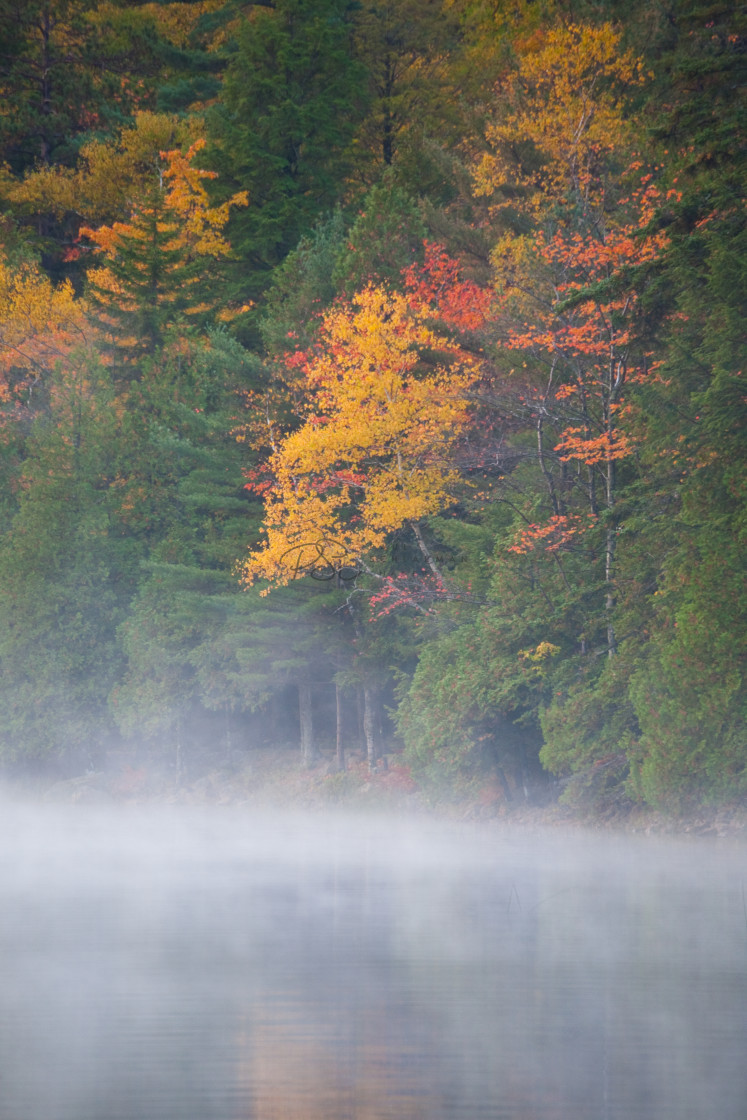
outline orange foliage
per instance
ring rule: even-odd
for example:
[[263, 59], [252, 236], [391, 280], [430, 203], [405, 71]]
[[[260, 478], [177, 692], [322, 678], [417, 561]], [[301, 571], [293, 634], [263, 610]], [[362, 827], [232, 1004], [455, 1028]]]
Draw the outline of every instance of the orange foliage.
[[580, 518], [574, 515], [556, 515], [551, 517], [547, 523], [542, 525], [532, 523], [520, 530], [508, 551], [521, 555], [530, 554], [538, 545], [546, 552], [557, 552], [568, 546], [575, 536], [581, 532], [584, 526]]
[[[282, 585], [315, 569], [357, 564], [384, 545], [390, 532], [437, 512], [450, 502], [458, 473], [449, 465], [449, 451], [467, 419], [465, 392], [475, 375], [474, 362], [427, 324], [434, 311], [416, 300], [371, 286], [357, 295], [349, 305], [332, 308], [325, 317], [318, 346], [305, 360], [304, 377], [310, 400], [304, 424], [281, 441], [270, 461], [275, 484], [265, 503], [266, 544], [252, 553], [243, 567], [243, 581], [248, 584], [261, 577]], [[422, 354], [442, 355], [438, 364], [424, 364]]]
[[231, 207], [248, 205], [248, 192], [239, 192], [221, 206], [211, 208], [204, 181], [216, 178], [216, 173], [195, 167], [193, 161], [196, 155], [205, 145], [205, 140], [199, 139], [185, 153], [178, 149], [160, 152], [164, 162], [158, 173], [161, 186], [157, 203], [147, 200], [134, 207], [130, 222], [115, 222], [112, 226], [103, 225], [95, 229], [84, 225], [80, 232], [93, 242], [98, 251], [108, 256], [115, 256], [123, 241], [131, 238], [143, 240], [143, 217], [153, 215], [156, 209], [164, 230], [171, 236], [164, 247], [214, 257], [225, 255], [231, 249], [221, 232], [228, 220]]
[[[185, 314], [199, 314], [206, 310], [205, 304], [195, 300], [185, 306], [185, 289], [200, 283], [199, 272], [185, 273], [185, 265], [197, 258], [222, 258], [230, 252], [230, 245], [222, 234], [232, 207], [248, 205], [247, 192], [239, 192], [221, 206], [211, 207], [205, 181], [216, 178], [216, 173], [195, 166], [194, 160], [206, 142], [201, 139], [193, 143], [186, 152], [176, 149], [159, 153], [163, 162], [146, 198], [133, 207], [130, 221], [103, 225], [95, 229], [83, 225], [80, 232], [92, 242], [97, 252], [113, 263], [127, 244], [142, 247], [158, 236], [160, 257], [158, 270], [147, 253], [142, 253], [132, 266], [140, 275], [149, 300], [164, 305], [178, 301]], [[135, 310], [143, 296], [128, 290], [109, 263], [90, 270], [89, 281], [96, 300], [103, 308], [103, 323], [113, 329], [114, 324], [107, 321], [106, 304], [110, 303], [129, 311]], [[137, 345], [137, 338], [120, 339], [122, 345]], [[168, 277], [176, 277], [178, 282], [169, 289]]]
[[655, 207], [663, 198], [647, 176], [628, 202], [634, 218], [630, 223], [599, 233], [596, 229], [572, 233], [559, 228], [549, 240], [540, 230], [535, 236], [536, 249], [552, 280], [555, 300], [533, 323], [522, 330], [509, 329], [505, 346], [544, 357], [553, 370], [551, 397], [563, 406], [570, 419], [555, 448], [563, 460], [576, 460], [591, 466], [626, 457], [633, 450], [630, 435], [619, 429], [625, 385], [643, 376], [643, 370], [631, 364], [631, 325], [638, 298], [629, 274], [635, 269], [656, 259], [667, 245], [666, 234], [645, 232]]
[[485, 325], [490, 307], [491, 292], [472, 281], [462, 279], [459, 262], [449, 255], [441, 245], [425, 241], [425, 260], [422, 266], [412, 265], [405, 272], [405, 280], [412, 303], [422, 308], [423, 312], [435, 313], [439, 320], [452, 329], [460, 331], [477, 331]]

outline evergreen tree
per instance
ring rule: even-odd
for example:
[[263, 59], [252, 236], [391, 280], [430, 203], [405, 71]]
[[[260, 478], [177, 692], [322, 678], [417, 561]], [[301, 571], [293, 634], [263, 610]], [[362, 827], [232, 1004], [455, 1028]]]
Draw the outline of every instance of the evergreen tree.
[[[670, 248], [648, 303], [648, 329], [659, 334], [658, 378], [640, 389], [644, 463], [652, 479], [640, 532], [646, 551], [662, 555], [646, 624], [652, 639], [632, 672], [631, 694], [641, 733], [633, 758], [640, 791], [652, 802], [682, 804], [700, 796], [723, 796], [745, 790], [747, 703], [744, 650], [747, 605], [744, 594], [744, 539], [747, 507], [742, 465], [747, 451], [747, 412], [743, 385], [744, 323], [747, 312], [747, 226], [742, 199], [747, 163], [744, 135], [747, 18], [740, 8], [683, 0], [670, 24], [669, 50], [659, 64], [666, 93], [659, 100], [654, 134], [663, 148], [673, 196], [659, 219], [666, 224]], [[664, 551], [656, 536], [667, 539]]]
[[243, 299], [255, 299], [267, 286], [270, 270], [281, 262], [320, 216], [344, 194], [353, 131], [361, 110], [362, 69], [350, 54], [350, 18], [354, 5], [348, 0], [277, 0], [270, 6], [256, 6], [240, 24], [218, 104], [209, 120], [214, 143], [213, 161], [227, 190], [248, 190], [250, 208], [234, 216], [227, 231], [240, 262], [234, 271], [233, 288]]
[[430, 171], [424, 141], [434, 138], [440, 143], [459, 134], [458, 98], [451, 82], [449, 62], [459, 40], [459, 28], [450, 5], [440, 0], [362, 0], [355, 18], [355, 43], [357, 56], [366, 67], [370, 106], [359, 128], [358, 141], [363, 154], [357, 161], [356, 171], [369, 185], [378, 178], [383, 168], [401, 164], [405, 188], [414, 191], [422, 187], [425, 172]]
[[114, 730], [104, 700], [123, 666], [115, 629], [123, 617], [136, 574], [137, 550], [118, 532], [116, 510], [116, 415], [110, 381], [96, 363], [81, 356], [76, 364], [60, 370], [50, 386], [50, 413], [36, 417], [20, 479], [19, 510], [0, 543], [0, 583], [4, 591], [0, 608], [0, 750], [4, 762], [66, 760], [73, 765], [96, 765]]
[[106, 257], [106, 265], [90, 271], [88, 278], [89, 295], [98, 312], [98, 319], [106, 341], [123, 365], [135, 370], [142, 357], [151, 357], [164, 345], [168, 332], [183, 321], [204, 322], [219, 300], [217, 294], [209, 298], [210, 263], [228, 254], [229, 247], [222, 234], [232, 206], [246, 204], [246, 195], [235, 195], [220, 207], [210, 207], [203, 180], [215, 174], [195, 167], [193, 162], [203, 143], [198, 140], [186, 153], [176, 150], [160, 153], [160, 163], [150, 178], [145, 198], [136, 204], [130, 221], [92, 229], [84, 226], [82, 230]]

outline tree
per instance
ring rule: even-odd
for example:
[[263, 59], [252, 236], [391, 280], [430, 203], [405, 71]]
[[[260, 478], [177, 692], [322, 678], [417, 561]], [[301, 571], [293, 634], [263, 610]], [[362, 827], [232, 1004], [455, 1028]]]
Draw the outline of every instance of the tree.
[[218, 207], [210, 206], [204, 180], [214, 178], [216, 174], [194, 166], [194, 159], [205, 143], [198, 140], [184, 153], [178, 149], [161, 153], [162, 162], [153, 175], [145, 199], [135, 206], [130, 221], [92, 229], [84, 226], [81, 230], [106, 258], [106, 265], [89, 271], [89, 296], [98, 311], [99, 324], [108, 342], [123, 364], [132, 368], [145, 356], [152, 356], [164, 343], [168, 330], [183, 318], [205, 318], [219, 297], [207, 298], [207, 264], [227, 255], [230, 247], [222, 234], [232, 207], [247, 205], [246, 193], [236, 195]]
[[[645, 355], [637, 353], [632, 325], [639, 296], [630, 282], [635, 277], [640, 283], [644, 267], [660, 256], [667, 241], [663, 232], [645, 234], [662, 194], [645, 176], [643, 186], [631, 192], [632, 223], [570, 233], [561, 227], [548, 242], [540, 230], [534, 240], [540, 259], [548, 266], [553, 302], [540, 301], [534, 323], [524, 332], [510, 331], [506, 346], [534, 356], [545, 368], [546, 382], [524, 398], [536, 430], [538, 464], [547, 488], [551, 517], [545, 525], [529, 524], [521, 528], [511, 551], [528, 553], [539, 543], [556, 551], [584, 529], [583, 520], [573, 511], [581, 492], [587, 504], [587, 528], [601, 520], [604, 537], [604, 577], [607, 652], [611, 657], [616, 647], [613, 619], [615, 600], [615, 557], [619, 524], [615, 509], [618, 498], [618, 465], [634, 452], [633, 432], [624, 424], [631, 384], [648, 376]], [[575, 464], [578, 470], [570, 485], [562, 469], [564, 464]]]
[[0, 147], [4, 159], [17, 174], [37, 163], [47, 165], [69, 156], [76, 135], [91, 128], [91, 116], [100, 106], [100, 95], [96, 97], [91, 19], [97, 6], [96, 0], [4, 0], [0, 6], [0, 39], [3, 43], [0, 65], [3, 99], [12, 106], [12, 111], [3, 114], [0, 130]]
[[533, 42], [520, 55], [517, 70], [507, 83], [507, 89], [498, 102], [496, 116], [486, 129], [490, 148], [476, 167], [475, 180], [478, 193], [497, 196], [496, 207], [517, 207], [535, 214], [561, 200], [586, 211], [603, 207], [618, 154], [626, 149], [634, 134], [625, 114], [625, 92], [645, 81], [643, 63], [621, 47], [620, 35], [609, 23], [597, 27], [573, 24], [543, 32], [538, 49]]
[[104, 700], [122, 667], [115, 629], [122, 618], [133, 583], [138, 558], [117, 530], [113, 483], [118, 443], [112, 390], [107, 375], [94, 360], [81, 355], [58, 370], [48, 384], [49, 411], [36, 416], [20, 475], [19, 509], [0, 543], [0, 579], [4, 592], [0, 614], [0, 694], [2, 701], [0, 748], [4, 762], [28, 763], [63, 760], [74, 765], [97, 765], [114, 730]]
[[259, 325], [263, 345], [270, 355], [280, 357], [287, 352], [291, 341], [301, 349], [306, 349], [311, 343], [321, 324], [323, 314], [338, 293], [334, 275], [346, 241], [346, 223], [341, 209], [337, 207], [329, 217], [319, 219], [310, 233], [302, 236], [298, 244], [272, 272], [272, 279], [266, 293], [263, 312]]
[[745, 789], [747, 701], [744, 656], [745, 611], [743, 545], [745, 526], [744, 458], [747, 417], [743, 379], [745, 309], [747, 305], [747, 225], [742, 201], [745, 172], [744, 137], [744, 11], [689, 0], [680, 4], [669, 26], [669, 48], [660, 62], [660, 87], [651, 110], [667, 178], [678, 193], [658, 217], [667, 227], [669, 249], [646, 303], [649, 330], [658, 337], [656, 376], [638, 387], [642, 468], [652, 479], [640, 528], [641, 550], [660, 557], [645, 623], [650, 640], [632, 668], [630, 694], [641, 731], [631, 755], [638, 792], [655, 804], [685, 808], [697, 800], [736, 797]]
[[415, 200], [396, 184], [394, 175], [385, 173], [377, 183], [361, 198], [357, 212], [338, 255], [332, 276], [341, 293], [349, 297], [368, 284], [401, 287], [403, 274], [407, 268], [422, 261], [424, 240], [427, 232], [421, 211]]
[[287, 350], [290, 338], [302, 350], [309, 346], [321, 327], [323, 315], [337, 295], [351, 296], [367, 284], [402, 286], [404, 269], [422, 259], [426, 229], [418, 204], [394, 183], [392, 176], [386, 175], [360, 199], [353, 220], [347, 219], [339, 206], [329, 217], [319, 221], [310, 235], [304, 235], [297, 246], [273, 272], [271, 284], [267, 292], [260, 329], [264, 344], [272, 354], [280, 355]]
[[101, 225], [129, 219], [133, 209], [148, 192], [154, 175], [163, 169], [162, 151], [180, 148], [185, 151], [196, 138], [194, 126], [173, 116], [149, 111], [137, 111], [131, 124], [123, 128], [114, 136], [95, 136], [82, 143], [74, 165], [42, 165], [26, 172], [22, 179], [13, 178], [3, 181], [3, 193], [11, 209], [22, 221], [39, 223], [45, 215], [53, 218], [65, 232], [59, 234], [65, 264], [71, 267], [77, 262], [85, 262], [86, 255], [81, 248], [79, 233], [81, 224]]
[[[529, 331], [507, 330], [509, 345], [542, 362], [547, 380], [522, 397], [537, 425], [539, 465], [546, 490], [546, 518], [539, 520], [523, 505], [526, 520], [509, 547], [529, 560], [527, 577], [548, 590], [539, 563], [554, 556], [572, 590], [581, 575], [587, 604], [579, 620], [580, 650], [566, 649], [548, 611], [545, 637], [566, 655], [555, 657], [539, 712], [544, 738], [542, 761], [555, 772], [577, 771], [611, 758], [623, 781], [629, 764], [634, 780], [627, 788], [656, 803], [685, 804], [688, 797], [723, 796], [724, 783], [740, 789], [743, 774], [744, 682], [736, 635], [744, 626], [734, 560], [744, 507], [731, 465], [741, 454], [736, 436], [741, 408], [734, 309], [744, 298], [743, 272], [735, 264], [744, 223], [737, 211], [733, 159], [738, 131], [725, 108], [719, 118], [731, 139], [713, 132], [711, 98], [702, 135], [679, 132], [682, 156], [664, 161], [673, 167], [612, 207], [604, 185], [568, 192], [579, 208], [560, 212], [550, 179], [551, 211], [536, 194], [534, 211], [557, 228], [500, 245], [493, 258], [507, 267], [506, 287], [521, 291], [511, 308], [529, 322], [532, 291], [557, 313], [553, 325], [540, 309]], [[719, 69], [734, 73], [728, 32], [709, 19], [709, 30], [688, 35], [688, 51], [716, 53]], [[607, 631], [604, 643], [587, 609], [603, 594]], [[713, 58], [696, 65], [699, 85], [718, 81]], [[587, 529], [577, 521], [580, 500], [599, 507]], [[543, 185], [527, 182], [528, 198]], [[577, 564], [587, 554], [586, 572]], [[597, 658], [602, 649], [615, 658]]]
[[[364, 0], [354, 18], [356, 54], [366, 67], [370, 106], [358, 130], [358, 142], [365, 152], [377, 178], [383, 168], [411, 160], [407, 185], [413, 190], [421, 179], [423, 170], [423, 132], [443, 139], [444, 128], [454, 128], [456, 99], [449, 84], [449, 57], [457, 42], [457, 24], [442, 0]], [[356, 169], [370, 184], [372, 171], [359, 161]]]
[[[245, 457], [231, 430], [242, 414], [242, 392], [256, 376], [257, 361], [221, 329], [200, 340], [181, 340], [166, 347], [153, 365], [146, 363], [140, 380], [128, 388], [121, 419], [125, 452], [121, 457], [117, 485], [122, 516], [128, 535], [144, 543], [147, 552], [130, 612], [118, 632], [127, 661], [125, 674], [111, 692], [110, 703], [118, 725], [131, 740], [145, 739], [155, 749], [160, 736], [173, 749], [180, 769], [210, 722], [208, 712], [242, 711], [257, 700], [248, 683], [238, 681], [218, 655], [240, 609], [234, 605], [240, 594], [230, 570], [247, 536], [255, 530], [256, 516], [244, 490], [242, 467]], [[211, 667], [207, 649], [215, 654]], [[202, 672], [197, 665], [203, 650]]]
[[225, 73], [220, 99], [208, 120], [212, 139], [211, 159], [227, 191], [248, 190], [251, 208], [233, 217], [227, 232], [241, 262], [233, 279], [233, 293], [243, 302], [257, 297], [268, 284], [269, 274], [311, 229], [316, 219], [342, 197], [349, 161], [348, 150], [360, 112], [361, 68], [352, 58], [350, 47], [350, 0], [277, 0], [270, 6], [255, 6], [237, 28], [234, 51]]
[[[424, 771], [470, 772], [486, 755], [520, 786], [536, 761], [545, 729], [544, 759], [562, 770], [558, 725], [542, 714], [577, 688], [592, 696], [602, 664], [596, 653], [617, 649], [615, 626], [620, 463], [632, 461], [635, 439], [623, 411], [630, 403], [630, 388], [648, 367], [635, 335], [636, 282], [644, 283], [664, 238], [646, 229], [657, 205], [642, 188], [624, 210], [620, 184], [610, 190], [611, 172], [627, 159], [633, 129], [626, 119], [625, 90], [642, 82], [642, 65], [620, 46], [620, 35], [606, 24], [599, 28], [574, 26], [547, 30], [536, 26], [516, 42], [520, 54], [514, 72], [506, 66], [487, 130], [490, 149], [476, 170], [476, 190], [490, 199], [495, 243], [492, 259], [496, 297], [479, 342], [487, 351], [470, 432], [472, 453], [479, 449], [480, 500], [464, 504], [465, 525], [492, 526], [496, 535], [483, 563], [491, 573], [479, 618], [464, 617], [456, 605], [439, 608], [450, 613], [450, 633], [427, 644], [402, 707], [402, 728], [413, 763]], [[469, 316], [477, 301], [461, 303], [462, 330], [480, 328]], [[451, 581], [459, 585], [461, 569], [474, 567], [458, 549]], [[444, 268], [446, 303], [454, 292]], [[630, 716], [630, 703], [621, 705], [623, 719]], [[460, 302], [450, 311], [457, 326]], [[442, 697], [452, 696], [447, 712]]]
[[358, 569], [383, 549], [390, 534], [406, 525], [411, 529], [434, 576], [439, 574], [420, 529], [420, 521], [451, 503], [458, 473], [449, 465], [449, 452], [466, 419], [465, 391], [474, 377], [474, 362], [429, 327], [423, 306], [373, 286], [356, 295], [351, 305], [333, 309], [325, 318], [319, 346], [307, 358], [304, 380], [312, 396], [302, 426], [278, 443], [269, 465], [275, 480], [265, 504], [266, 543], [243, 566], [243, 579], [249, 584], [261, 577], [281, 585], [317, 569]]
[[28, 417], [36, 403], [34, 396], [52, 372], [56, 363], [70, 356], [73, 349], [81, 345], [86, 336], [85, 304], [76, 300], [70, 282], [55, 286], [28, 255], [0, 256], [0, 409], [5, 419]]

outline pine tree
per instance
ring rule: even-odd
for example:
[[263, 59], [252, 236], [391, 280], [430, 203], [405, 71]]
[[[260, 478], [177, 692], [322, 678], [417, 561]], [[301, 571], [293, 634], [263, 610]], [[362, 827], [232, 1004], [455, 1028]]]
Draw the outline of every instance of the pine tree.
[[222, 232], [233, 206], [246, 204], [246, 194], [235, 195], [220, 207], [210, 207], [204, 181], [216, 175], [194, 166], [194, 159], [205, 142], [198, 141], [184, 154], [179, 149], [161, 153], [161, 162], [151, 177], [145, 198], [135, 206], [130, 221], [92, 229], [84, 226], [81, 231], [91, 239], [107, 261], [103, 267], [90, 270], [88, 278], [89, 296], [97, 309], [99, 325], [118, 362], [134, 372], [142, 358], [151, 357], [163, 346], [169, 331], [179, 322], [204, 322], [219, 300], [217, 292], [209, 296], [210, 263], [228, 254], [229, 248]]
[[250, 208], [234, 216], [227, 231], [241, 263], [236, 267], [232, 286], [242, 300], [255, 298], [268, 285], [269, 273], [297, 244], [302, 234], [310, 232], [315, 220], [342, 196], [349, 162], [348, 150], [361, 109], [362, 68], [350, 55], [350, 14], [355, 6], [348, 0], [278, 0], [271, 6], [256, 6], [240, 25], [217, 107], [209, 119], [213, 142], [212, 159], [227, 190], [248, 190]]
[[113, 728], [104, 700], [123, 666], [115, 631], [124, 614], [137, 570], [137, 554], [118, 530], [112, 488], [116, 474], [117, 422], [110, 379], [96, 362], [81, 355], [77, 363], [60, 368], [49, 386], [49, 412], [36, 417], [20, 475], [19, 509], [0, 543], [0, 584], [4, 591], [0, 608], [0, 754], [4, 761], [24, 764], [65, 759], [72, 765], [98, 765]]

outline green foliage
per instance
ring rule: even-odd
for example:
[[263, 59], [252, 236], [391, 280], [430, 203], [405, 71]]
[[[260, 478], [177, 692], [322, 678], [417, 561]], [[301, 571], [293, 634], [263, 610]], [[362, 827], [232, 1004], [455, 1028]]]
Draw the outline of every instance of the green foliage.
[[272, 281], [264, 302], [264, 312], [259, 324], [262, 339], [270, 354], [280, 354], [289, 349], [308, 346], [314, 338], [323, 313], [338, 294], [351, 295], [370, 282], [401, 288], [403, 270], [422, 258], [426, 227], [416, 203], [400, 188], [395, 185], [391, 176], [386, 175], [360, 199], [357, 215], [348, 226], [341, 208], [336, 208], [328, 218], [320, 219], [311, 233], [302, 237], [298, 245], [272, 273]]
[[123, 615], [136, 572], [137, 554], [119, 535], [111, 485], [116, 472], [116, 420], [112, 409], [113, 391], [104, 371], [81, 356], [77, 368], [60, 371], [50, 386], [50, 410], [34, 423], [20, 477], [19, 509], [0, 544], [0, 581], [4, 591], [0, 608], [0, 755], [7, 761], [74, 755], [81, 761], [94, 759], [111, 730], [104, 699], [121, 668], [122, 655], [116, 641], [116, 627]]
[[345, 241], [345, 223], [342, 210], [337, 207], [330, 216], [319, 220], [310, 234], [303, 235], [298, 244], [274, 270], [264, 304], [264, 310], [259, 327], [263, 343], [270, 354], [278, 355], [297, 346], [306, 347], [311, 342], [321, 321], [321, 315], [337, 294], [334, 276]]
[[747, 789], [747, 713], [744, 635], [747, 624], [747, 600], [744, 577], [745, 520], [739, 527], [729, 519], [686, 526], [681, 545], [666, 565], [664, 577], [655, 598], [653, 638], [633, 676], [630, 690], [641, 732], [634, 754], [636, 780], [644, 797], [653, 804], [684, 806], [700, 797], [713, 798], [737, 796]]
[[624, 655], [605, 659], [601, 665], [588, 664], [578, 659], [565, 664], [553, 677], [551, 694], [540, 710], [540, 719], [544, 741], [540, 756], [543, 765], [552, 773], [562, 776], [585, 769], [621, 752], [627, 753], [636, 741], [637, 724], [632, 704], [628, 696], [630, 670]]
[[430, 136], [443, 141], [450, 131], [456, 142], [459, 100], [449, 82], [449, 59], [458, 39], [458, 26], [447, 4], [440, 0], [361, 0], [355, 19], [356, 54], [365, 66], [370, 106], [360, 125], [356, 139], [364, 157], [359, 162], [360, 172], [368, 182], [376, 181], [384, 168], [407, 162], [414, 173], [406, 186], [416, 191], [421, 183], [417, 156]]
[[98, 323], [118, 364], [134, 373], [143, 358], [152, 357], [163, 345], [170, 328], [180, 323], [186, 310], [195, 299], [190, 290], [190, 283], [196, 276], [195, 262], [185, 259], [184, 246], [175, 243], [175, 221], [166, 208], [163, 186], [154, 178], [141, 211], [132, 222], [132, 235], [119, 238], [116, 252], [112, 253], [104, 270], [93, 269], [89, 277], [87, 295], [97, 314]]
[[392, 175], [386, 174], [362, 197], [357, 215], [351, 226], [335, 265], [333, 279], [339, 291], [350, 296], [368, 283], [401, 286], [403, 270], [423, 259], [423, 244], [427, 231], [420, 209], [413, 199], [397, 186]]
[[256, 298], [268, 284], [269, 274], [313, 227], [314, 222], [340, 198], [349, 163], [349, 147], [361, 106], [361, 67], [351, 58], [349, 16], [352, 6], [349, 0], [279, 0], [272, 7], [258, 6], [239, 25], [234, 42], [235, 49], [227, 67], [219, 102], [208, 119], [214, 142], [213, 161], [227, 190], [249, 190], [250, 206], [230, 222], [228, 234], [241, 262], [235, 270], [234, 289], [244, 298]]

